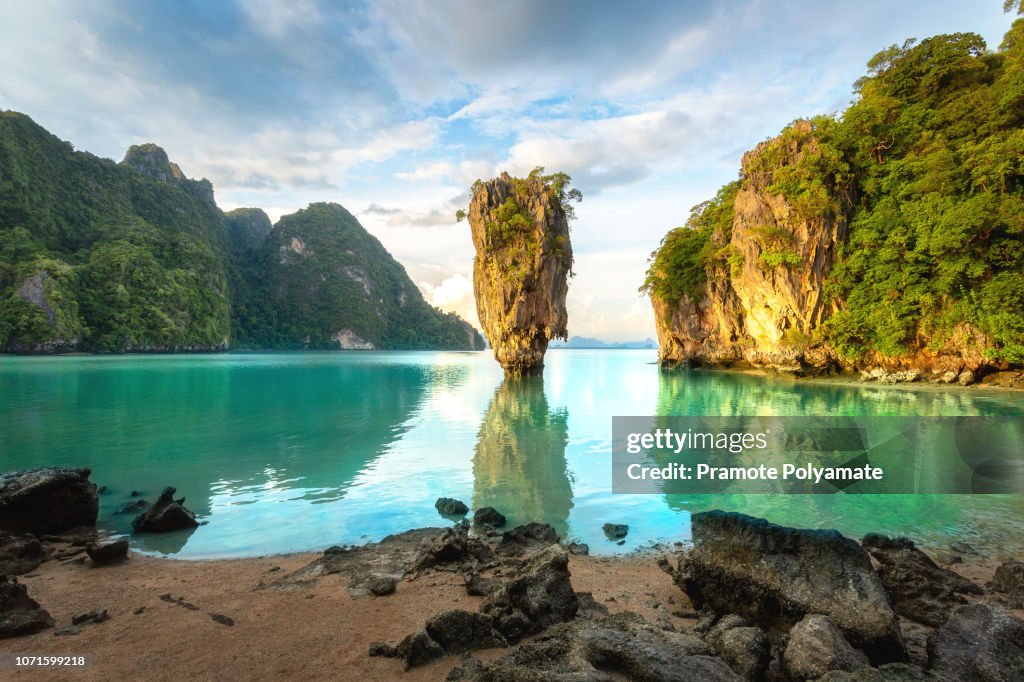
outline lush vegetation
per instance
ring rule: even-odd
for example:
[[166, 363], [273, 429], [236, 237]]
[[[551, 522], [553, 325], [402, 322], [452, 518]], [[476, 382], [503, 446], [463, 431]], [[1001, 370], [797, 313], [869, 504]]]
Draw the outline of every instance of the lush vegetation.
[[[156, 145], [133, 147], [122, 164], [76, 151], [21, 114], [0, 111], [0, 350], [19, 352], [223, 349], [227, 347], [337, 348], [333, 333], [347, 328], [379, 348], [482, 348], [482, 339], [462, 320], [429, 307], [399, 264], [342, 207], [319, 205], [285, 218], [273, 232], [268, 217], [257, 209], [241, 209], [225, 215], [216, 207], [209, 182], [187, 180]], [[282, 261], [281, 249], [294, 236], [311, 244], [310, 257]], [[352, 278], [362, 273], [372, 286], [372, 297]]]
[[[885, 49], [868, 62], [868, 73], [855, 84], [855, 102], [839, 117], [819, 117], [784, 130], [780, 144], [770, 145], [748, 167], [747, 183], [753, 173], [771, 173], [769, 191], [784, 196], [803, 218], [843, 215], [849, 220], [848, 236], [827, 282], [827, 292], [839, 308], [817, 335], [849, 358], [871, 351], [894, 356], [923, 347], [941, 348], [953, 335], [974, 327], [993, 342], [990, 359], [1024, 363], [1024, 19], [1017, 19], [998, 50], [990, 50], [981, 37], [970, 33], [942, 35]], [[713, 229], [727, 230], [729, 194], [735, 192], [735, 183], [725, 187], [715, 200], [697, 207], [686, 227], [671, 231], [653, 257], [644, 289], [669, 302], [684, 294], [699, 298], [706, 278], [723, 254], [708, 244]], [[763, 266], [786, 267], [800, 263], [781, 240], [762, 252]], [[803, 154], [798, 163], [788, 164], [777, 156], [789, 143], [804, 144], [813, 136], [813, 153]]]

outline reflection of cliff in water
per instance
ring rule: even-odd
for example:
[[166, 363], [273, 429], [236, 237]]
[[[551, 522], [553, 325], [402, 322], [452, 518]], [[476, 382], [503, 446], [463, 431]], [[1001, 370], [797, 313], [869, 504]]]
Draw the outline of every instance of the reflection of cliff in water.
[[[923, 391], [800, 380], [732, 372], [699, 370], [664, 370], [660, 374], [657, 414], [662, 415], [708, 415], [737, 416], [740, 428], [755, 415], [849, 417], [845, 424], [855, 423], [857, 416], [905, 415], [910, 416], [972, 415], [1000, 413], [1000, 409], [963, 393], [929, 389]], [[862, 495], [838, 493], [834, 494], [722, 494], [664, 495], [665, 502], [670, 509], [696, 512], [717, 509], [740, 512], [784, 525], [802, 527], [838, 528], [854, 536], [906, 527], [906, 518], [927, 518], [935, 524], [956, 527], [962, 525], [962, 497], [953, 495], [897, 494]], [[756, 466], [759, 462], [754, 453], [743, 453], [733, 462], [727, 454], [711, 459], [714, 466]], [[709, 484], [707, 493], [715, 493], [715, 484]], [[865, 502], [872, 512], [865, 514]]]
[[572, 507], [572, 490], [567, 471], [565, 452], [568, 440], [568, 413], [564, 410], [550, 411], [543, 389], [543, 376], [507, 377], [496, 391], [480, 428], [473, 465], [474, 481], [473, 508], [491, 506], [508, 516], [510, 525], [539, 521], [550, 523], [561, 536], [567, 533], [569, 512]]

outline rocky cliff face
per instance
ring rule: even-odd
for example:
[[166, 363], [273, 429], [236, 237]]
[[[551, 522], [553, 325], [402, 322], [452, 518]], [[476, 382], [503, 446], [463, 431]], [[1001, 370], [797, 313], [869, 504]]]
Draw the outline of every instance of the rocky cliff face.
[[556, 189], [535, 174], [525, 179], [516, 179], [504, 173], [497, 178], [475, 185], [468, 213], [476, 255], [474, 262], [474, 289], [479, 319], [494, 352], [495, 358], [510, 375], [527, 373], [541, 369], [549, 339], [567, 339], [567, 315], [565, 303], [573, 257], [569, 237], [568, 221]]
[[825, 293], [825, 287], [847, 235], [851, 203], [848, 189], [831, 185], [811, 211], [779, 191], [780, 169], [791, 169], [808, 160], [812, 166], [822, 152], [810, 122], [799, 122], [781, 136], [761, 143], [743, 157], [741, 181], [732, 203], [733, 217], [729, 225], [717, 227], [711, 236], [706, 265], [706, 280], [696, 294], [685, 294], [675, 302], [652, 294], [659, 344], [659, 355], [662, 365], [694, 364], [715, 366], [766, 367], [798, 374], [815, 374], [840, 370], [862, 370], [864, 378], [892, 382], [927, 378], [945, 382], [971, 383], [986, 362], [982, 353], [988, 344], [983, 334], [964, 326], [939, 349], [922, 341], [914, 351], [894, 358], [871, 352], [857, 358], [842, 358], [816, 331], [843, 305]]

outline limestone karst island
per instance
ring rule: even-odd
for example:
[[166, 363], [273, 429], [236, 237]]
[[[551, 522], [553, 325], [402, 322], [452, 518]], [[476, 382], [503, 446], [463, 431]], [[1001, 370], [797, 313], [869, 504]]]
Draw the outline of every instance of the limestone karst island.
[[0, 3], [0, 678], [16, 680], [303, 680], [429, 681], [1008, 682], [1024, 679], [1024, 7], [1020, 0], [823, 3], [686, 3], [262, 1], [180, 2]]

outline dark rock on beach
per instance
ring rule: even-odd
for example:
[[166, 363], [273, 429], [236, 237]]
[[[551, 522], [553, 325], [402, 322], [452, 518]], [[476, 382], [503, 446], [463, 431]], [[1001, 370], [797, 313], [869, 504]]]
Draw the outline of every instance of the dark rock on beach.
[[553, 527], [547, 524], [533, 522], [513, 528], [504, 532], [497, 551], [505, 556], [519, 556], [529, 552], [538, 550], [559, 542], [559, 537]]
[[862, 544], [879, 564], [877, 572], [897, 614], [923, 624], [938, 627], [945, 622], [955, 607], [967, 602], [960, 594], [982, 594], [981, 588], [953, 571], [939, 567], [932, 559], [919, 549], [907, 538], [892, 538], [878, 534], [869, 534], [863, 538]]
[[128, 556], [129, 543], [126, 539], [99, 545], [91, 545], [86, 547], [86, 552], [94, 566], [102, 566], [111, 565], [123, 562]]
[[194, 514], [183, 506], [184, 497], [177, 501], [173, 497], [176, 488], [166, 487], [155, 504], [149, 509], [134, 519], [132, 525], [134, 532], [167, 532], [198, 527], [198, 523]]
[[489, 578], [481, 576], [478, 572], [472, 571], [464, 575], [466, 591], [469, 596], [488, 596], [501, 586], [501, 581], [495, 578]]
[[1012, 559], [1006, 561], [998, 567], [992, 580], [988, 585], [991, 590], [1001, 595], [1000, 599], [1008, 608], [1017, 609], [1024, 609], [1024, 562]]
[[384, 596], [392, 594], [396, 591], [397, 583], [396, 579], [388, 576], [373, 576], [367, 583], [366, 587], [374, 596]]
[[95, 526], [98, 514], [99, 502], [96, 485], [88, 480], [92, 470], [85, 468], [52, 467], [29, 470], [0, 473], [0, 530], [18, 534], [31, 533], [36, 535], [60, 533], [79, 526]]
[[492, 562], [494, 558], [494, 554], [490, 547], [479, 539], [469, 536], [467, 527], [460, 525], [446, 529], [421, 544], [411, 569], [414, 574], [430, 568], [448, 568], [452, 570], [463, 570]]
[[45, 552], [40, 541], [31, 535], [12, 535], [0, 531], [0, 575], [15, 576], [27, 573], [38, 567], [46, 558]]
[[91, 611], [82, 613], [72, 616], [72, 625], [79, 625], [91, 623], [95, 624], [102, 623], [110, 619], [110, 616], [107, 609], [98, 609]]
[[830, 671], [853, 671], [867, 666], [868, 662], [863, 654], [852, 647], [832, 621], [826, 616], [812, 614], [805, 617], [791, 629], [783, 656], [786, 669], [794, 680], [811, 680], [820, 678]]
[[693, 549], [679, 556], [677, 568], [665, 561], [661, 564], [698, 610], [708, 607], [718, 613], [736, 613], [765, 630], [771, 638], [779, 638], [806, 615], [816, 613], [828, 616], [854, 646], [862, 648], [874, 664], [905, 660], [906, 653], [898, 623], [882, 584], [874, 571], [868, 554], [857, 542], [834, 531], [787, 528], [741, 514], [713, 511], [695, 514], [692, 518]]
[[502, 514], [492, 507], [484, 507], [474, 511], [473, 522], [473, 526], [484, 526], [496, 528], [504, 527], [506, 523], [506, 517]]
[[760, 628], [748, 626], [742, 618], [733, 614], [722, 618], [706, 632], [704, 638], [730, 667], [734, 671], [747, 680], [762, 680], [771, 660], [771, 646], [767, 635]]
[[496, 681], [561, 680], [600, 681], [618, 679], [657, 682], [668, 680], [722, 682], [739, 682], [744, 679], [728, 667], [709, 645], [693, 635], [666, 631], [649, 623], [637, 614], [623, 613], [591, 620], [581, 620], [555, 625], [507, 655], [491, 663], [468, 659], [453, 669], [447, 679], [471, 682]]
[[992, 682], [1024, 679], [1024, 622], [999, 606], [978, 603], [958, 607], [944, 625], [928, 637], [928, 668], [939, 680], [974, 680]]
[[27, 588], [12, 578], [0, 576], [0, 639], [31, 634], [54, 625], [54, 620], [46, 610], [42, 609], [38, 603], [28, 595]]
[[470, 508], [461, 501], [453, 498], [441, 497], [435, 503], [435, 507], [441, 515], [452, 516], [462, 516], [468, 513]]
[[539, 632], [556, 623], [574, 619], [578, 609], [578, 602], [570, 581], [567, 552], [555, 543], [546, 549], [530, 557], [518, 570], [516, 574], [488, 597], [480, 607], [481, 612], [493, 617], [496, 629], [510, 642], [514, 643], [526, 636]]

